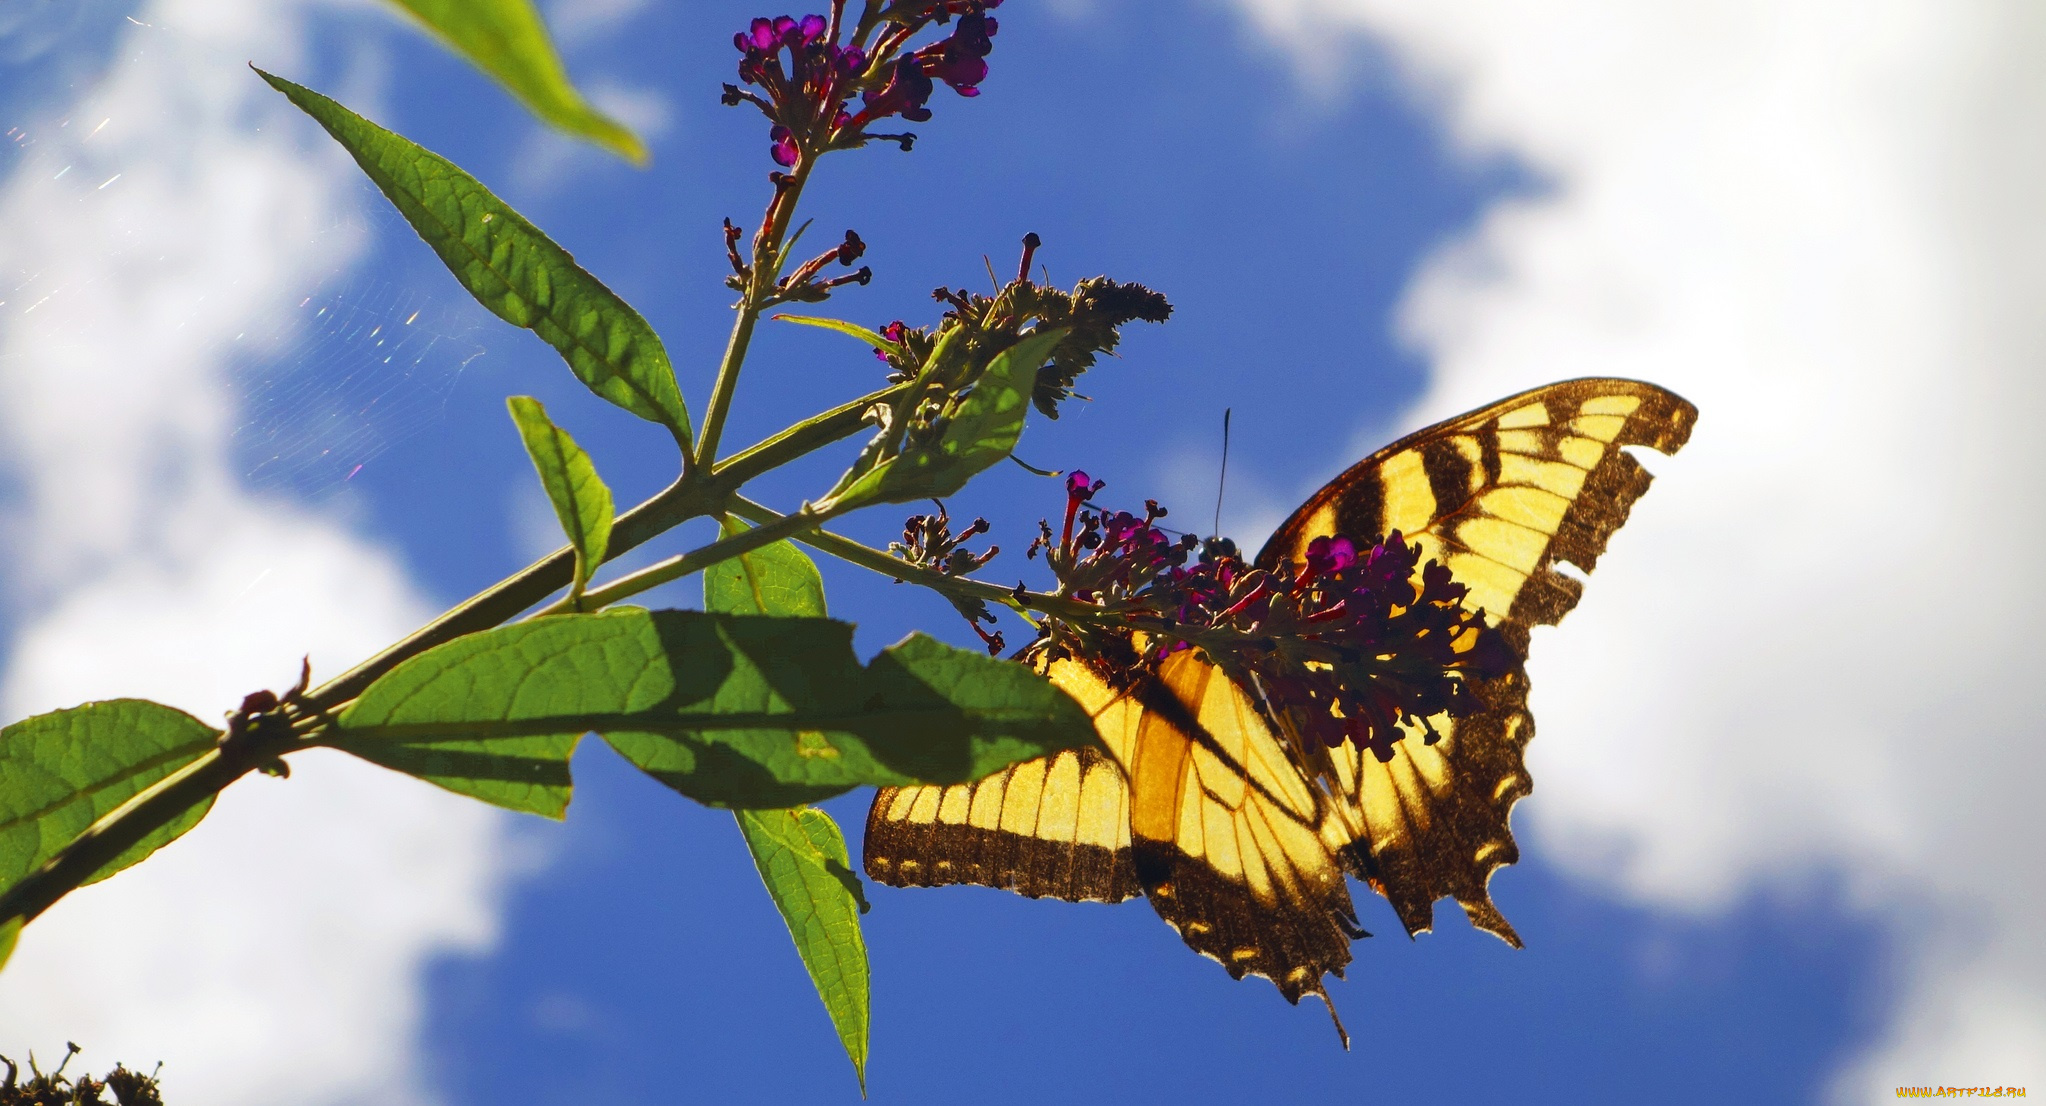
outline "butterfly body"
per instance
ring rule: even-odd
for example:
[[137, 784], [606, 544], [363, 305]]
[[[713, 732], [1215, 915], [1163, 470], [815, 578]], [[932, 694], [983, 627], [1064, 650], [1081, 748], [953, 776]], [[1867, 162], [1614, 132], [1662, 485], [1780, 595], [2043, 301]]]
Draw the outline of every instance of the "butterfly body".
[[1324, 975], [1342, 975], [1360, 928], [1345, 877], [1354, 876], [1388, 899], [1409, 935], [1430, 929], [1436, 900], [1454, 897], [1474, 924], [1519, 947], [1520, 939], [1489, 899], [1491, 872], [1519, 858], [1508, 825], [1509, 810], [1531, 789], [1522, 754], [1534, 731], [1524, 667], [1531, 627], [1558, 621], [1581, 596], [1581, 581], [1555, 569], [1559, 561], [1588, 572], [1651, 478], [1624, 446], [1675, 452], [1689, 436], [1696, 408], [1663, 389], [1636, 381], [1595, 379], [1550, 384], [1418, 431], [1372, 454], [1322, 488], [1281, 525], [1253, 563], [1267, 569], [1302, 564], [1317, 537], [1377, 538], [1396, 530], [1447, 567], [1512, 656], [1476, 688], [1483, 709], [1428, 719], [1429, 736], [1400, 739], [1379, 753], [1314, 738], [1317, 720], [1260, 693], [1256, 677], [1231, 673], [1194, 648], [1139, 666], [1090, 664], [1086, 657], [1040, 661], [1048, 676], [1092, 714], [1103, 748], [1070, 750], [967, 785], [882, 789], [868, 817], [864, 864], [873, 879], [902, 887], [970, 883], [1077, 901], [1120, 901], [1142, 893], [1190, 947], [1221, 962], [1231, 975], [1263, 974], [1291, 1001], [1325, 993]]

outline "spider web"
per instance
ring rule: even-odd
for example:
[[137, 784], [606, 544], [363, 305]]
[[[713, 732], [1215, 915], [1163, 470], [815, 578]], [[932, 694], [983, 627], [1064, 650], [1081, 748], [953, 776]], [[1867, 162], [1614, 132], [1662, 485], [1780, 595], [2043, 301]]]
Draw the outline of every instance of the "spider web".
[[392, 447], [444, 421], [449, 399], [467, 367], [486, 351], [476, 338], [479, 327], [473, 313], [451, 308], [417, 292], [386, 283], [350, 284], [306, 296], [280, 325], [281, 337], [264, 344], [272, 350], [242, 371], [240, 419], [234, 434], [234, 451], [249, 485], [315, 499], [334, 494]]

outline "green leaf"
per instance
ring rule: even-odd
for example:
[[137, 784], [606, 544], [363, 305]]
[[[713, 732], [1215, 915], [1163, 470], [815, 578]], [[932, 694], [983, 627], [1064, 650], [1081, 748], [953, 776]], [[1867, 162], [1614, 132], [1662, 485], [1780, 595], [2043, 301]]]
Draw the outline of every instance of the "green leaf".
[[534, 114], [556, 128], [598, 144], [641, 166], [647, 162], [647, 152], [641, 140], [625, 127], [597, 111], [574, 88], [532, 0], [392, 0], [409, 11], [455, 51], [506, 88]]
[[[221, 734], [181, 711], [149, 701], [125, 699], [99, 702], [29, 718], [0, 730], [0, 891], [5, 891], [42, 865], [97, 820], [143, 790], [191, 763], [216, 745]], [[138, 862], [196, 825], [212, 805], [210, 796], [110, 861], [86, 882], [96, 882]]]
[[[783, 540], [710, 566], [703, 572], [704, 606], [707, 611], [736, 614], [759, 614], [798, 617], [822, 617], [827, 613], [821, 576], [813, 561], [791, 541]], [[720, 531], [724, 537], [731, 537], [748, 529], [744, 523], [727, 516]]]
[[4, 969], [15, 948], [25, 922], [19, 916], [0, 923], [0, 971]]
[[892, 354], [900, 352], [898, 346], [873, 330], [847, 321], [820, 317], [786, 314], [778, 314], [771, 317], [780, 321], [832, 330], [851, 336], [870, 346], [882, 349]]
[[565, 431], [551, 422], [539, 400], [528, 396], [511, 396], [506, 402], [542, 483], [577, 558], [569, 596], [579, 598], [593, 571], [604, 559], [613, 523], [614, 505], [610, 491], [598, 475], [590, 458]]
[[[867, 906], [839, 828], [823, 810], [800, 808], [787, 810], [740, 810], [734, 812], [746, 844], [855, 1069], [864, 1095], [864, 1070], [869, 1048], [869, 963], [858, 919]], [[827, 612], [821, 577], [813, 561], [792, 543], [783, 540], [709, 567], [704, 574], [705, 608], [711, 612], [821, 618]], [[727, 516], [722, 530], [727, 537], [745, 530], [745, 524]]]
[[351, 112], [329, 98], [258, 69], [258, 74], [323, 126], [340, 143], [477, 300], [508, 323], [530, 330], [560, 352], [575, 375], [598, 395], [643, 418], [667, 426], [686, 450], [690, 424], [672, 368], [658, 336], [638, 313], [575, 262], [572, 256], [472, 177], [447, 160]]
[[388, 768], [410, 775], [448, 790], [518, 812], [531, 813], [558, 820], [564, 818], [572, 796], [572, 780], [569, 763], [582, 735], [577, 732], [487, 738], [463, 737], [423, 737], [414, 739], [364, 738], [343, 734], [329, 739], [332, 746]]
[[841, 830], [825, 812], [812, 808], [785, 810], [738, 810], [734, 814], [761, 876], [785, 922], [854, 1068], [864, 1095], [864, 1069], [868, 1057], [870, 1020], [869, 963], [858, 917], [866, 908]]
[[1067, 332], [1063, 328], [1034, 332], [994, 358], [962, 401], [934, 443], [908, 449], [877, 466], [839, 496], [842, 503], [904, 502], [924, 498], [940, 498], [957, 493], [973, 476], [1011, 455], [1024, 426], [1038, 369]]
[[[869, 1044], [869, 963], [858, 919], [867, 906], [840, 830], [825, 812], [808, 807], [785, 810], [739, 810], [734, 812], [746, 844], [855, 1069], [862, 1091]], [[711, 612], [821, 618], [826, 612], [821, 576], [811, 559], [789, 541], [780, 541], [710, 567], [704, 574], [705, 608]], [[745, 530], [745, 524], [727, 516], [722, 530], [727, 537]]]
[[621, 754], [679, 792], [706, 804], [742, 808], [790, 807], [870, 784], [960, 783], [1062, 748], [1098, 744], [1089, 717], [1073, 700], [1025, 667], [913, 635], [861, 667], [852, 650], [850, 625], [830, 620], [620, 609], [597, 614], [545, 617], [466, 636], [410, 659], [376, 681], [338, 719], [338, 735], [359, 754], [376, 742], [487, 741], [600, 732]]

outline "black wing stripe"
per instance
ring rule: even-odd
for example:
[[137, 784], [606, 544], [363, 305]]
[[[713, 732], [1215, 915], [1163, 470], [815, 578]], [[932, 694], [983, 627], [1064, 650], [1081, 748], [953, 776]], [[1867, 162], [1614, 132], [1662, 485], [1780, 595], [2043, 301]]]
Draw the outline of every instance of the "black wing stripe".
[[1469, 507], [1476, 498], [1475, 476], [1482, 472], [1474, 460], [1466, 455], [1459, 442], [1460, 436], [1424, 442], [1420, 449], [1423, 471], [1427, 478], [1433, 498], [1438, 505], [1452, 503], [1464, 505], [1459, 510]]

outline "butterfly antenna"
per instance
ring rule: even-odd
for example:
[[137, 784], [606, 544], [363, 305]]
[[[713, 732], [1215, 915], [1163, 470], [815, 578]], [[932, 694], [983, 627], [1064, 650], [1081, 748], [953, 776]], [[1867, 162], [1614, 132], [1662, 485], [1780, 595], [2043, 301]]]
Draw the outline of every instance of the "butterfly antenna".
[[1218, 478], [1218, 491], [1214, 517], [1213, 536], [1219, 538], [1219, 518], [1226, 486], [1226, 472], [1229, 449], [1230, 427], [1232, 409], [1225, 408], [1223, 427], [1221, 468]]
[[1324, 990], [1320, 995], [1326, 1005], [1345, 1052], [1349, 1051], [1351, 1047], [1350, 1037], [1340, 1020], [1332, 1000]]

